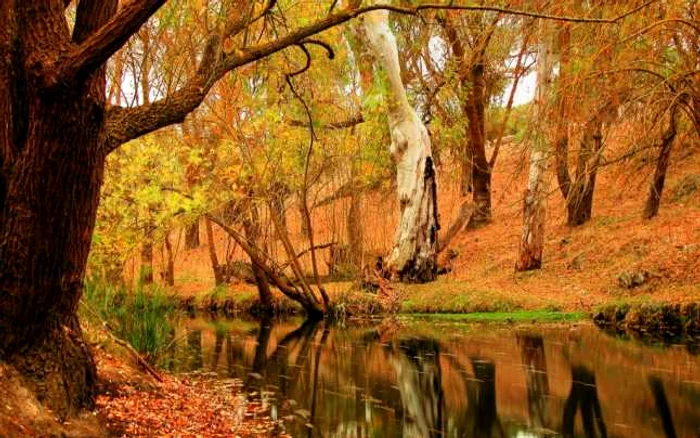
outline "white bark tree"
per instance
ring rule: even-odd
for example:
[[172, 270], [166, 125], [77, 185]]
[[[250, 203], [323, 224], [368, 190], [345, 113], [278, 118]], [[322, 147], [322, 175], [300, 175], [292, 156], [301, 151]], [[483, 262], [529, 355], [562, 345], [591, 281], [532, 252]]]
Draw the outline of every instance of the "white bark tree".
[[540, 21], [537, 66], [537, 89], [535, 101], [534, 128], [534, 136], [532, 140], [528, 185], [524, 201], [524, 219], [518, 256], [515, 267], [516, 271], [523, 271], [541, 268], [544, 240], [544, 233], [546, 210], [547, 183], [546, 178], [548, 147], [546, 128], [547, 106], [551, 96], [552, 80], [552, 52], [551, 37], [546, 31], [546, 23]]
[[368, 47], [374, 59], [375, 68], [380, 69], [383, 73], [387, 82], [388, 119], [392, 142], [390, 148], [392, 156], [397, 165], [397, 184], [401, 215], [394, 239], [393, 248], [385, 267], [393, 278], [406, 282], [424, 282], [434, 280], [436, 274], [437, 234], [439, 229], [437, 207], [437, 180], [432, 153], [430, 137], [425, 126], [409, 103], [401, 76], [396, 39], [388, 24], [388, 11], [378, 11], [368, 13], [361, 17], [361, 31], [363, 43]]

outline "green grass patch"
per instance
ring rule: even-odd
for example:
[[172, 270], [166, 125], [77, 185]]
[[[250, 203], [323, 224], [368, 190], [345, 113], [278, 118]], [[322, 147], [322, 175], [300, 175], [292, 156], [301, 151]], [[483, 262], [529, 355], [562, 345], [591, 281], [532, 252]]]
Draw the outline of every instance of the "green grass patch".
[[180, 315], [176, 308], [176, 301], [161, 288], [154, 286], [147, 286], [139, 285], [133, 290], [129, 290], [125, 285], [114, 285], [98, 279], [87, 279], [81, 307], [81, 316], [90, 323], [99, 324], [106, 323], [109, 329], [118, 337], [129, 343], [149, 360], [156, 362], [163, 352], [173, 344], [175, 335], [174, 324]]
[[438, 313], [414, 314], [418, 317], [431, 319], [464, 322], [504, 322], [508, 323], [515, 322], [571, 322], [584, 320], [588, 318], [588, 314], [584, 312], [565, 312], [542, 310], [536, 310], [530, 311], [521, 310], [510, 312], [487, 312], [465, 313]]

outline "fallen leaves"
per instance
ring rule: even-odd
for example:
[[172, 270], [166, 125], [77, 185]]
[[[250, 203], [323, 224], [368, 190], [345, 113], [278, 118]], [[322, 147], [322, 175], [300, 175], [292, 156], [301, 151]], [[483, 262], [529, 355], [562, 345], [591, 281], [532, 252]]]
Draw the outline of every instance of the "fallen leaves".
[[[102, 390], [96, 401], [96, 409], [109, 433], [119, 436], [164, 436], [251, 437], [275, 435], [285, 437], [282, 421], [273, 421], [270, 416], [270, 406], [263, 401], [246, 399], [242, 392], [242, 382], [237, 379], [222, 379], [207, 375], [187, 376], [163, 375], [163, 382], [146, 383], [130, 378], [128, 373], [118, 372], [112, 374], [118, 377], [116, 382], [109, 376], [102, 376]], [[104, 354], [98, 356], [98, 369], [101, 362], [109, 362], [108, 367], [115, 368], [114, 359]]]

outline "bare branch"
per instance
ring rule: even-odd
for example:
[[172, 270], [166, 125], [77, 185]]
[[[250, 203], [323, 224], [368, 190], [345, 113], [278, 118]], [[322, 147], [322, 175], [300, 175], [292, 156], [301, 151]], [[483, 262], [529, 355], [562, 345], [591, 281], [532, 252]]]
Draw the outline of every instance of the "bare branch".
[[[337, 130], [342, 129], [351, 128], [357, 125], [366, 122], [361, 114], [356, 114], [351, 116], [347, 119], [335, 122], [324, 123], [317, 126], [321, 129], [330, 130]], [[299, 127], [308, 127], [308, 122], [299, 120], [288, 120], [287, 122], [290, 126]]]

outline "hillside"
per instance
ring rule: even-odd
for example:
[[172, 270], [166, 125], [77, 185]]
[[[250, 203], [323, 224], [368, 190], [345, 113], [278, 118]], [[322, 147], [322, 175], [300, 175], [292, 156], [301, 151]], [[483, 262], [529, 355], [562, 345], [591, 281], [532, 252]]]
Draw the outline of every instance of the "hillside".
[[[520, 145], [506, 147], [493, 173], [493, 220], [488, 226], [475, 230], [464, 230], [451, 242], [450, 249], [457, 255], [452, 264], [453, 270], [436, 282], [420, 285], [401, 286], [406, 311], [448, 311], [538, 309], [587, 311], [600, 304], [621, 301], [647, 301], [684, 302], [700, 297], [700, 147], [696, 139], [685, 138], [678, 142], [673, 155], [659, 216], [649, 221], [642, 219], [641, 212], [647, 192], [651, 166], [642, 167], [639, 163], [614, 164], [600, 168], [594, 200], [593, 217], [589, 223], [573, 229], [565, 225], [565, 205], [551, 174], [548, 204], [544, 264], [541, 270], [515, 274], [513, 268], [521, 227], [521, 200], [524, 184], [523, 168], [526, 164]], [[397, 208], [393, 195], [382, 192], [364, 197], [362, 214], [367, 264], [376, 254], [387, 253], [391, 246]], [[177, 291], [184, 296], [199, 296], [207, 294], [215, 287], [204, 232], [201, 226], [201, 247], [190, 251], [176, 250], [175, 277]], [[331, 206], [318, 209], [313, 214], [316, 242], [343, 242], [344, 218], [348, 203], [341, 200]], [[458, 193], [456, 173], [448, 163], [440, 171], [440, 212], [443, 232], [454, 217], [462, 201]], [[246, 260], [241, 251], [235, 248], [222, 231], [214, 227], [215, 243], [220, 259], [234, 247], [233, 259]], [[296, 230], [293, 240], [302, 249], [298, 213], [290, 207], [287, 218], [290, 230]], [[240, 283], [228, 286], [227, 296], [254, 296], [254, 287]], [[138, 266], [135, 260], [128, 267], [127, 278], [135, 276]], [[329, 287], [333, 291], [342, 291], [351, 287], [348, 282]], [[181, 233], [174, 240], [180, 249], [183, 238]], [[322, 250], [321, 259], [328, 261], [328, 250]], [[273, 246], [272, 253], [283, 254], [282, 248]], [[640, 166], [630, 177], [629, 167]], [[161, 270], [157, 256], [154, 271]], [[612, 157], [616, 152], [614, 148], [606, 152]]]

